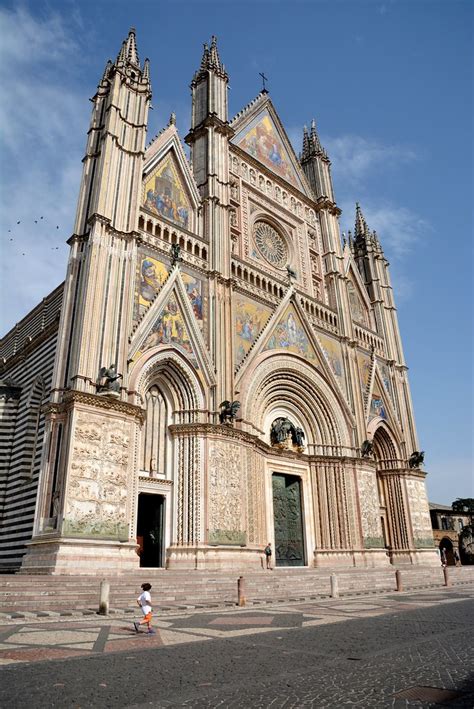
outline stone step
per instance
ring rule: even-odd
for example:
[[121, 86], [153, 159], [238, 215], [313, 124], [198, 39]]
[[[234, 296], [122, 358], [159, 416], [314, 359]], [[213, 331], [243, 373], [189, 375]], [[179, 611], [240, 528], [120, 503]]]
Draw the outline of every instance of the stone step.
[[[384, 569], [276, 569], [272, 571], [218, 573], [214, 572], [192, 571], [141, 570], [135, 574], [110, 577], [110, 608], [136, 610], [135, 600], [145, 578], [153, 585], [152, 598], [157, 609], [169, 606], [174, 608], [232, 604], [237, 603], [237, 581], [240, 574], [245, 577], [245, 595], [248, 602], [254, 604], [329, 596], [331, 591], [331, 573], [336, 574], [340, 595], [359, 595], [374, 592], [390, 592], [396, 589], [394, 566]], [[97, 576], [58, 577], [19, 575], [0, 575], [0, 612], [74, 612], [83, 609], [96, 609], [98, 605], [101, 577]], [[405, 567], [400, 569], [404, 588], [442, 587], [444, 583], [443, 570], [439, 567]], [[453, 584], [474, 584], [474, 566], [468, 567], [450, 567], [449, 574]]]

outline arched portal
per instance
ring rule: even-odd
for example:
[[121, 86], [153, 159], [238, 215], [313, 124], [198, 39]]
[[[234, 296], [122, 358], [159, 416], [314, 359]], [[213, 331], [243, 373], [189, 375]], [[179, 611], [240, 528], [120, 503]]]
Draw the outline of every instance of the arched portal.
[[377, 472], [377, 487], [379, 502], [379, 511], [385, 545], [390, 554], [393, 550], [409, 549], [408, 531], [406, 525], [405, 503], [400, 478], [396, 471], [400, 468], [401, 463], [398, 445], [392, 432], [385, 422], [380, 421], [373, 435], [373, 449]]
[[140, 566], [157, 567], [166, 565], [167, 554], [171, 546], [195, 544], [200, 537], [202, 524], [199, 515], [199, 500], [201, 495], [202, 479], [199, 446], [195, 439], [187, 434], [182, 435], [172, 427], [177, 425], [195, 423], [204, 405], [203, 390], [197, 373], [187, 360], [176, 351], [164, 348], [148, 352], [139, 362], [132, 380], [137, 397], [145, 411], [145, 418], [137, 444], [138, 483], [135, 526], [140, 553]]
[[452, 541], [447, 537], [445, 537], [440, 541], [439, 546], [440, 554], [443, 564], [445, 559], [447, 565], [454, 566], [455, 564], [454, 550]]

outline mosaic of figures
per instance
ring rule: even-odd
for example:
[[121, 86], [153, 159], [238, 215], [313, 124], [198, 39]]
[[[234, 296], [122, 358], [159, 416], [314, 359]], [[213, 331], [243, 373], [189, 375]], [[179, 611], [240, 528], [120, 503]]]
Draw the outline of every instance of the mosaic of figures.
[[300, 320], [293, 307], [289, 306], [277, 324], [274, 331], [267, 342], [263, 351], [277, 349], [285, 349], [301, 356], [308, 361], [316, 361], [316, 356], [314, 350], [308, 339]]
[[[139, 252], [136, 298], [135, 319], [137, 319], [146, 311], [165, 281], [168, 277], [168, 267], [163, 263], [145, 253]], [[194, 314], [201, 328], [203, 325], [203, 284], [201, 280], [188, 273], [182, 271], [181, 274]]]
[[183, 187], [176, 162], [169, 152], [164, 159], [146, 179], [144, 189], [144, 204], [151, 212], [164, 217], [184, 228], [188, 228], [191, 208], [190, 203]]
[[357, 360], [359, 372], [360, 387], [363, 399], [365, 399], [368, 387], [372, 365], [371, 358], [364, 353], [358, 351], [357, 356]]
[[374, 387], [374, 390], [371, 397], [370, 407], [369, 414], [369, 421], [374, 418], [379, 417], [383, 419], [387, 419], [387, 412], [383, 397], [379, 391], [378, 387]]
[[390, 372], [388, 367], [385, 363], [378, 359], [378, 366], [384, 387], [393, 402], [394, 402], [394, 398], [392, 385], [390, 377]]
[[322, 347], [327, 360], [334, 375], [343, 391], [346, 392], [346, 385], [344, 373], [344, 368], [342, 356], [341, 344], [336, 340], [318, 333], [318, 338]]
[[272, 311], [269, 307], [251, 300], [241, 295], [236, 295], [233, 300], [234, 310], [234, 330], [235, 334], [234, 349], [235, 365], [239, 366], [249, 351], [270, 316]]
[[243, 133], [238, 135], [235, 140], [236, 144], [272, 170], [280, 176], [296, 186], [301, 187], [301, 184], [287, 151], [283, 144], [276, 128], [266, 109], [257, 116], [254, 119], [245, 129]]
[[348, 283], [348, 292], [350, 309], [352, 317], [355, 321], [359, 323], [364, 325], [368, 325], [368, 321], [366, 308], [365, 308], [354, 284], [350, 280]]
[[168, 301], [154, 322], [145, 340], [136, 355], [135, 359], [147, 350], [160, 344], [167, 344], [172, 345], [192, 360], [195, 367], [199, 366], [198, 365], [183, 317], [175, 296], [173, 293]]

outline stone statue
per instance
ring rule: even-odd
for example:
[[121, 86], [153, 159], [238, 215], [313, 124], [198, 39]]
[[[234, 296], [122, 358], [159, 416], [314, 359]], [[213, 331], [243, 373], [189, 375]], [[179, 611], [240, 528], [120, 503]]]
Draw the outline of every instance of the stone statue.
[[287, 417], [279, 417], [273, 421], [270, 432], [270, 437], [271, 445], [281, 448], [288, 448], [288, 439], [290, 439], [293, 446], [298, 448], [301, 452], [305, 445], [304, 442], [305, 434], [302, 428], [295, 426]]
[[293, 443], [299, 448], [303, 448], [305, 444], [304, 443], [305, 434], [302, 428], [293, 426], [292, 439]]
[[103, 366], [100, 370], [97, 382], [97, 393], [107, 395], [118, 397], [120, 394], [120, 380], [123, 376], [117, 372], [115, 364], [111, 364], [109, 368]]
[[409, 466], [411, 469], [418, 468], [423, 464], [424, 460], [424, 451], [413, 451], [409, 459]]
[[361, 448], [361, 455], [366, 458], [371, 457], [373, 453], [373, 442], [367, 439], [363, 441]]
[[284, 417], [280, 417], [273, 421], [270, 432], [271, 445], [280, 445], [286, 443], [287, 439], [291, 433], [291, 429], [293, 425], [289, 419]]
[[232, 424], [236, 418], [237, 412], [240, 407], [240, 402], [236, 401], [231, 402], [225, 399], [220, 405], [219, 420], [221, 424], [227, 423]]
[[288, 264], [286, 267], [288, 278], [289, 282], [292, 283], [292, 281], [296, 280], [297, 274], [293, 267]]
[[177, 244], [172, 244], [171, 249], [171, 270], [178, 263], [182, 260], [180, 253], [181, 249], [179, 245]]

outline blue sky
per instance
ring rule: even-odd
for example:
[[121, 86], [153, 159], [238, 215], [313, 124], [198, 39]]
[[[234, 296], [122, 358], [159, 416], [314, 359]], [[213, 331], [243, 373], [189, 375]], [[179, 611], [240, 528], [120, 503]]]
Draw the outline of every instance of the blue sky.
[[86, 0], [0, 2], [2, 42], [0, 47], [1, 195], [0, 231], [2, 300], [0, 332], [4, 333], [63, 279], [75, 211], [92, 97], [108, 57], [114, 59], [130, 26], [136, 26], [140, 58], [150, 57], [154, 107], [149, 122], [150, 139], [165, 123], [173, 110], [182, 136], [189, 129], [190, 103], [189, 83], [201, 57], [203, 43], [216, 33], [221, 56], [230, 76], [230, 112], [232, 116], [261, 90], [260, 71], [268, 75], [271, 98], [297, 151], [300, 147], [302, 126], [315, 117], [322, 142], [332, 160], [336, 200], [343, 210], [342, 229], [353, 228], [355, 200], [359, 200], [370, 227], [377, 230], [389, 261], [410, 377], [420, 444], [425, 451], [429, 499], [448, 504], [457, 497], [473, 496], [473, 274], [472, 270], [473, 120], [472, 100], [473, 4], [470, 0], [347, 0], [168, 1]]

